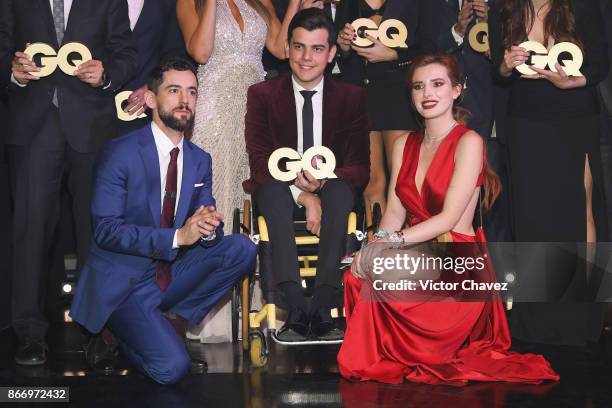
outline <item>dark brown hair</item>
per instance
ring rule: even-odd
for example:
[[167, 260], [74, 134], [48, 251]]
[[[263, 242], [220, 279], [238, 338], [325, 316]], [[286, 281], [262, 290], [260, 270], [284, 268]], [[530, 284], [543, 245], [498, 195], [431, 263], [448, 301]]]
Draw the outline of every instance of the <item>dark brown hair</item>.
[[[427, 55], [419, 56], [413, 60], [408, 72], [408, 83], [411, 90], [413, 81], [414, 74], [417, 69], [433, 64], [438, 64], [446, 68], [450, 80], [453, 87], [460, 86], [463, 93], [462, 75], [459, 64], [456, 58], [449, 54], [433, 54]], [[501, 183], [497, 174], [493, 171], [485, 160], [483, 171], [483, 193], [482, 202], [485, 210], [489, 210], [501, 192]], [[468, 116], [468, 111], [458, 106], [459, 102], [462, 98], [460, 97], [453, 103], [453, 115], [456, 121], [466, 127]], [[485, 143], [485, 151], [486, 149], [486, 141]]]
[[[513, 45], [517, 45], [528, 40], [528, 34], [535, 22], [537, 13], [531, 0], [504, 0], [499, 5], [499, 13], [502, 24], [502, 41], [505, 49], [509, 49]], [[571, 0], [549, 0], [549, 10], [544, 20], [544, 38], [546, 43], [550, 37], [554, 38], [556, 42], [568, 41], [576, 44], [582, 49], [582, 43], [577, 33], [573, 8]]]
[[[260, 16], [264, 19], [269, 26], [270, 24], [271, 16], [266, 7], [258, 0], [245, 0], [246, 3], [256, 11], [257, 11]], [[208, 1], [216, 1], [214, 0], [194, 0], [196, 12], [200, 12], [204, 5]]]

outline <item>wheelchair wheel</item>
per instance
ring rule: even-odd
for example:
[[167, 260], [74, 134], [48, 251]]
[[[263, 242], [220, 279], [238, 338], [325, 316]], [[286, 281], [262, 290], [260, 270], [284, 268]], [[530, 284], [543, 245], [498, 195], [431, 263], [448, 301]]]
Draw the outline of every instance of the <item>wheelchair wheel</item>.
[[249, 348], [251, 363], [254, 367], [262, 367], [266, 365], [267, 361], [267, 357], [268, 353], [264, 333], [260, 330], [254, 330], [249, 334], [250, 344], [250, 350]]

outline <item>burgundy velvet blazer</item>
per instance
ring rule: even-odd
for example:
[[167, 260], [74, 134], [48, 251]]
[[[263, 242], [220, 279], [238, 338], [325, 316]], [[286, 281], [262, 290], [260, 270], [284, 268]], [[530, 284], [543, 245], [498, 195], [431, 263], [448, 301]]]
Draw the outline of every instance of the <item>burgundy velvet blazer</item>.
[[[260, 185], [272, 178], [268, 170], [268, 159], [272, 152], [281, 147], [289, 147], [297, 150], [298, 134], [294, 93], [290, 75], [284, 75], [253, 85], [248, 89], [247, 100], [247, 110], [245, 120], [245, 136], [250, 168], [250, 179], [243, 182], [244, 191], [252, 195], [257, 191]], [[322, 144], [332, 150], [336, 158], [336, 175], [350, 184], [360, 193], [368, 183], [370, 166], [369, 157], [369, 124], [365, 93], [361, 88], [335, 80], [326, 75], [323, 93]]]

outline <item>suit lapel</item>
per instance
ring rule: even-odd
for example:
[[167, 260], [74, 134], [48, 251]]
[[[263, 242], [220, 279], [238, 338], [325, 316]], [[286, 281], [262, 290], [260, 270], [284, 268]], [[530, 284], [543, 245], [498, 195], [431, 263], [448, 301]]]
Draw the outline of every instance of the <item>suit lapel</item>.
[[40, 10], [40, 15], [43, 21], [44, 26], [47, 28], [47, 33], [51, 41], [51, 45], [55, 45], [58, 49], [57, 39], [55, 31], [55, 26], [52, 13], [51, 6], [49, 0], [39, 0], [35, 3]]
[[150, 20], [149, 16], [153, 11], [153, 4], [154, 0], [149, 0], [144, 2], [143, 7], [134, 28], [133, 33], [139, 32], [146, 28], [147, 24]]
[[177, 228], [183, 225], [186, 218], [193, 193], [197, 171], [195, 157], [192, 146], [188, 143], [187, 139], [183, 141], [183, 165], [182, 180], [180, 188], [180, 194], [179, 201], [174, 220], [174, 227]]
[[145, 169], [145, 179], [147, 184], [148, 200], [150, 210], [156, 227], [159, 227], [161, 214], [161, 200], [159, 159], [151, 128], [148, 126], [141, 131], [141, 136], [140, 143], [142, 147], [140, 153]]
[[72, 38], [72, 34], [79, 18], [79, 14], [81, 9], [84, 5], [86, 1], [84, 0], [73, 0], [70, 10], [63, 41], [64, 44], [70, 42]]
[[298, 134], [295, 99], [293, 85], [291, 75], [288, 75], [283, 78], [277, 101], [281, 102], [277, 106], [281, 107], [279, 114], [281, 121], [281, 133], [279, 136], [281, 140], [281, 145], [297, 149]]

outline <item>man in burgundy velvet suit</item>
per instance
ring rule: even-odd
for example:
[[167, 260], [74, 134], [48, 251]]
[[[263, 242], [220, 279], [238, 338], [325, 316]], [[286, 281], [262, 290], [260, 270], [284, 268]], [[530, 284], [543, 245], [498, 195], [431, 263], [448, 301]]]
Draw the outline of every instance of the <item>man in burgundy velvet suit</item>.
[[[325, 75], [326, 65], [333, 60], [336, 51], [334, 26], [322, 10], [313, 8], [300, 11], [294, 18], [289, 27], [287, 51], [292, 74], [254, 85], [248, 91], [245, 135], [250, 164], [251, 178], [243, 183], [245, 191], [254, 195], [257, 209], [266, 218], [272, 250], [272, 268], [283, 305], [289, 312], [287, 322], [277, 335], [281, 341], [294, 342], [304, 341], [310, 336], [322, 341], [334, 341], [343, 338], [342, 331], [334, 327], [330, 314], [333, 303], [333, 296], [340, 284], [339, 262], [345, 247], [347, 217], [355, 202], [355, 195], [360, 193], [367, 184], [369, 176], [369, 153], [368, 122], [365, 95], [360, 88], [339, 82]], [[272, 152], [281, 147], [289, 147], [303, 154], [309, 147], [322, 145], [331, 149], [336, 158], [335, 179], [317, 180], [306, 170], [298, 174], [294, 184], [287, 184], [273, 179], [268, 170], [268, 160]], [[316, 282], [312, 301], [309, 309], [302, 292], [297, 261], [297, 251], [292, 224], [293, 218], [305, 216], [307, 229], [320, 237]]]

